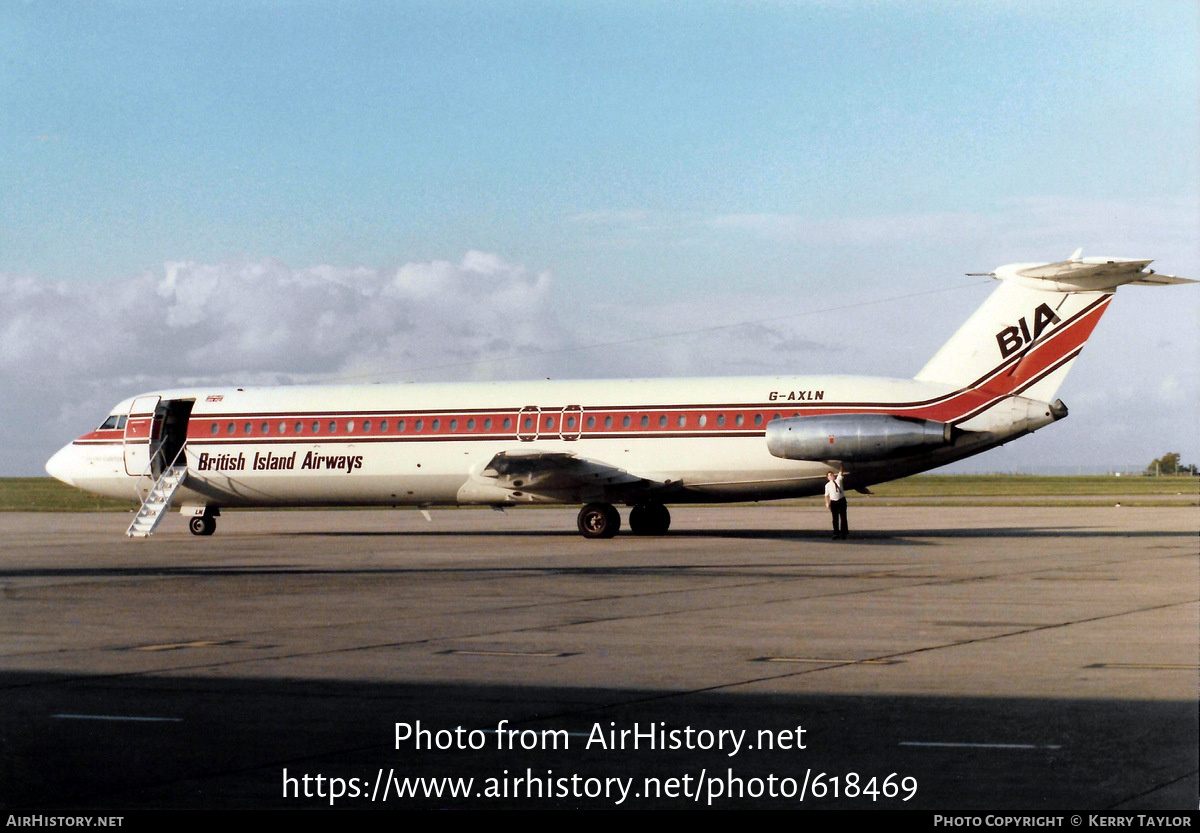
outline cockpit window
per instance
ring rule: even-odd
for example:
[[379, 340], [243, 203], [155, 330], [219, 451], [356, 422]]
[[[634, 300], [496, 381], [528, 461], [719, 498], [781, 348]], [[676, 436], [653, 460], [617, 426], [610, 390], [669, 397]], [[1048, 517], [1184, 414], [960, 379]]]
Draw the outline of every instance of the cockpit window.
[[100, 430], [109, 429], [114, 429], [118, 427], [118, 415], [113, 415], [107, 416], [107, 418], [99, 427]]

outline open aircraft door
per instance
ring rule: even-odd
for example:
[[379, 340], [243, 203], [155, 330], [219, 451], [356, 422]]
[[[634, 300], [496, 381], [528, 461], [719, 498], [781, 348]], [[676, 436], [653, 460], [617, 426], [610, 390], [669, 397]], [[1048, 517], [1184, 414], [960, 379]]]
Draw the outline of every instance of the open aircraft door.
[[[151, 456], [159, 444], [162, 428], [163, 414], [158, 407], [161, 397], [154, 395], [137, 397], [133, 402], [126, 422], [124, 436], [124, 460], [126, 473], [132, 476], [139, 476], [147, 472], [150, 467]], [[157, 471], [150, 474], [157, 475]]]

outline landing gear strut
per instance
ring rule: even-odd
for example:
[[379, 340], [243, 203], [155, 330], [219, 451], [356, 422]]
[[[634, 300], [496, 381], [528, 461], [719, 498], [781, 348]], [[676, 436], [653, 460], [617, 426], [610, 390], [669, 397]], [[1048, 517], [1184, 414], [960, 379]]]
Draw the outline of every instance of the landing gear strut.
[[580, 533], [586, 538], [612, 538], [619, 530], [621, 521], [619, 512], [612, 504], [604, 503], [591, 503], [586, 505], [580, 510], [577, 523]]
[[189, 522], [189, 529], [193, 535], [202, 536], [209, 536], [213, 534], [216, 528], [216, 520], [214, 515], [207, 514], [192, 517]]
[[629, 525], [632, 532], [638, 535], [661, 535], [666, 533], [669, 528], [671, 519], [670, 514], [666, 506], [655, 501], [636, 504], [629, 513]]

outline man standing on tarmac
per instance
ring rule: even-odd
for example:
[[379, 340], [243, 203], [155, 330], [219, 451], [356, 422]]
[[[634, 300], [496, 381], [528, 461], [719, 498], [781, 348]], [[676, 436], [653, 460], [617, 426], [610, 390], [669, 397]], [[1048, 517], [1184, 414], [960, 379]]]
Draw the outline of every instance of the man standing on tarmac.
[[847, 503], [843, 486], [844, 470], [837, 473], [830, 471], [827, 475], [827, 482], [825, 488], [825, 505], [832, 513], [833, 534], [833, 540], [848, 538]]

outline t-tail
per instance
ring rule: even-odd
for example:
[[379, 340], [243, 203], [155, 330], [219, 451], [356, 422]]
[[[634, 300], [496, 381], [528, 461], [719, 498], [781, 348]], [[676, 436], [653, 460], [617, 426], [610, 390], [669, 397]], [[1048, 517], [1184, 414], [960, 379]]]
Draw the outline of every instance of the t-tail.
[[[1170, 275], [1160, 275], [1147, 268], [1151, 260], [1111, 258], [1080, 258], [1078, 249], [1070, 260], [1054, 263], [1017, 263], [998, 268], [989, 275], [1002, 283], [916, 375], [918, 381], [952, 384], [967, 394], [959, 400], [965, 406], [953, 421], [958, 428], [969, 431], [994, 431], [1024, 411], [1042, 424], [1066, 416], [1066, 407], [1054, 398], [1067, 373], [1108, 306], [1117, 287], [1124, 285], [1164, 285], [1196, 282]], [[1044, 421], [1034, 416], [1037, 412], [1048, 418]]]
[[856, 404], [841, 412], [776, 418], [765, 429], [769, 453], [785, 459], [823, 462], [832, 467], [852, 466], [853, 489], [936, 468], [996, 447], [1065, 417], [1068, 408], [1054, 396], [1120, 285], [1164, 285], [1196, 282], [1148, 270], [1149, 259], [1080, 258], [1078, 250], [1069, 260], [1056, 263], [1020, 263], [1001, 267], [988, 275], [1002, 282], [981, 306], [915, 376], [920, 393], [914, 401]]

